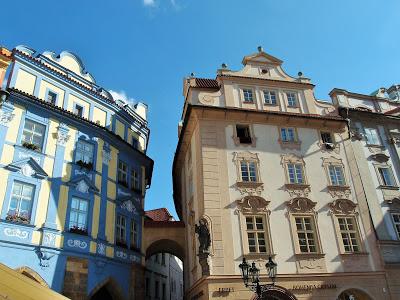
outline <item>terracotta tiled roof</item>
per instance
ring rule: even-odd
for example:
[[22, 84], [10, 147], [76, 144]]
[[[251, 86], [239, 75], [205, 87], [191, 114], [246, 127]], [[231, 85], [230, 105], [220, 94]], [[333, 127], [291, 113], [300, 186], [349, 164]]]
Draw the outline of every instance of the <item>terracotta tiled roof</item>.
[[218, 81], [214, 79], [204, 78], [195, 78], [195, 84], [191, 86], [193, 87], [202, 88], [212, 88], [219, 89], [220, 86], [219, 85]]
[[396, 107], [398, 108], [395, 108], [384, 113], [389, 115], [391, 114], [395, 114], [394, 113], [400, 112], [400, 107]]
[[172, 215], [169, 212], [166, 208], [157, 208], [159, 209], [148, 210], [150, 211], [145, 211], [145, 215], [149, 218], [154, 221], [172, 221], [173, 219]]

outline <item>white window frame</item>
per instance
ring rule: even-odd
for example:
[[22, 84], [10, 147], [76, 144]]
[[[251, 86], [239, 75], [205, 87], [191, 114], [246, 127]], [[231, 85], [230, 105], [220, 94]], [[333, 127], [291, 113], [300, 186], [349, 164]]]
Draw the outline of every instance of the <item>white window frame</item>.
[[[128, 170], [129, 168], [127, 163], [122, 160], [119, 160], [118, 163], [118, 183], [120, 183], [128, 185]], [[123, 168], [124, 166], [125, 168], [125, 169]]]
[[[88, 231], [88, 227], [89, 209], [89, 202], [88, 200], [77, 197], [72, 197], [71, 200], [70, 214], [69, 221], [69, 229], [73, 228], [75, 226], [80, 229], [87, 231]], [[84, 224], [79, 221], [79, 216], [84, 216], [85, 218], [85, 222]], [[81, 209], [81, 203], [85, 203], [87, 210], [85, 211]], [[72, 207], [75, 205], [73, 205], [75, 201], [79, 204], [77, 208]], [[71, 220], [72, 218], [72, 214], [75, 213], [77, 217], [76, 216], [75, 220]]]
[[[397, 182], [394, 175], [392, 167], [389, 165], [385, 165], [387, 166], [377, 166], [377, 171], [379, 176], [379, 180], [382, 186], [389, 187], [397, 187]], [[388, 174], [387, 173], [385, 177], [385, 174], [380, 170], [384, 170], [383, 169], [387, 170]], [[389, 185], [388, 183], [388, 179], [391, 181]], [[389, 176], [389, 178], [386, 178], [386, 176]]]
[[[315, 216], [311, 215], [295, 214], [292, 216], [293, 220], [295, 232], [297, 250], [298, 254], [319, 254], [320, 252], [319, 235], [318, 235]], [[302, 241], [298, 234], [304, 234], [304, 236], [306, 251], [303, 251], [302, 247], [304, 247], [300, 241]], [[307, 228], [305, 221], [306, 218], [310, 220], [311, 229]], [[310, 243], [311, 237], [310, 239], [309, 234], [311, 234], [315, 244], [311, 245]], [[301, 220], [301, 224], [302, 228], [300, 230], [297, 225], [299, 224], [298, 219]], [[311, 251], [311, 246], [314, 246], [314, 251]]]
[[382, 144], [380, 137], [378, 128], [372, 127], [365, 127], [364, 129], [366, 141], [367, 145], [377, 146], [381, 146]]
[[[266, 254], [270, 253], [269, 245], [268, 241], [267, 224], [266, 220], [265, 215], [255, 215], [245, 214], [244, 218], [246, 226], [245, 229], [246, 234], [245, 236], [247, 240], [247, 249], [249, 254]], [[254, 234], [254, 251], [251, 250], [250, 239], [249, 234]], [[259, 233], [263, 235], [264, 245], [260, 245], [260, 240], [263, 240], [258, 237]], [[262, 229], [257, 228], [257, 224], [258, 225], [262, 224]], [[264, 246], [265, 251], [259, 250]], [[248, 228], [250, 223], [254, 227]], [[248, 222], [249, 219], [251, 219], [251, 223]], [[257, 220], [261, 220], [261, 222], [257, 222]]]
[[127, 242], [126, 233], [126, 225], [127, 219], [124, 215], [118, 214], [117, 213], [116, 224], [116, 242], [125, 243], [125, 246]]
[[297, 132], [296, 128], [292, 127], [281, 127], [280, 130], [280, 138], [283, 143], [296, 143], [298, 140], [297, 136]]
[[[252, 104], [255, 103], [255, 94], [253, 89], [245, 87], [241, 89], [243, 102], [244, 103]], [[251, 100], [249, 97], [251, 94]]]
[[277, 105], [278, 98], [278, 94], [277, 91], [268, 89], [265, 89], [261, 92], [263, 92], [264, 105], [268, 105], [275, 106]]
[[[31, 220], [32, 208], [34, 200], [35, 192], [35, 186], [31, 184], [24, 182], [15, 180], [13, 183], [11, 192], [11, 196], [7, 213], [7, 216], [13, 217], [24, 218], [20, 221], [23, 221], [29, 223]], [[15, 212], [11, 215], [10, 211], [13, 199], [16, 199], [16, 208], [12, 210]], [[28, 186], [31, 190], [30, 196], [24, 195], [24, 192]], [[24, 202], [28, 203], [29, 209], [23, 209], [21, 208]], [[20, 187], [20, 192], [15, 194], [15, 189], [18, 184]], [[26, 216], [21, 212], [26, 212]]]
[[[52, 90], [47, 90], [46, 96], [46, 100], [45, 101], [54, 105], [57, 105], [57, 101], [59, 96], [58, 93], [57, 93]], [[50, 94], [52, 94], [56, 97], [52, 100], [54, 101], [50, 101], [49, 98]]]
[[[327, 166], [329, 175], [329, 179], [332, 186], [346, 186], [346, 179], [344, 175], [344, 169], [342, 165], [332, 164], [331, 164]], [[339, 174], [338, 172], [339, 170]]]
[[[75, 161], [76, 162], [80, 160], [85, 163], [92, 163], [93, 165], [94, 159], [94, 152], [95, 148], [94, 145], [88, 142], [82, 140], [78, 140], [76, 144], [76, 148]], [[89, 150], [85, 148], [90, 148]]]
[[136, 221], [135, 220], [131, 220], [130, 231], [130, 247], [137, 248], [138, 244], [138, 225]]
[[[297, 92], [287, 91], [285, 93], [287, 100], [287, 106], [290, 107], [294, 107], [292, 108], [298, 107], [298, 97]], [[293, 98], [295, 99], [292, 99]]]
[[[336, 215], [337, 226], [339, 238], [341, 242], [342, 248], [343, 253], [347, 254], [348, 253], [362, 253], [362, 246], [360, 234], [357, 221], [355, 215]], [[347, 228], [342, 229], [340, 220], [345, 220], [345, 222], [343, 225]], [[353, 229], [349, 229], [349, 225], [348, 220], [351, 220], [352, 222]], [[345, 239], [349, 240], [347, 246], [344, 241]], [[351, 248], [347, 249], [346, 250], [346, 246]], [[357, 250], [353, 249], [357, 246]], [[350, 235], [354, 235], [353, 237]]]
[[[30, 119], [25, 119], [24, 126], [21, 139], [21, 144], [28, 143], [28, 144], [32, 144], [38, 147], [38, 151], [43, 151], [44, 146], [43, 148], [46, 132], [46, 126], [43, 124], [37, 122]], [[38, 137], [41, 139], [40, 143], [34, 143], [34, 137]], [[27, 123], [33, 124], [32, 125], [32, 130], [26, 128]], [[38, 128], [42, 128], [44, 132], [37, 131], [35, 130]], [[26, 139], [26, 134], [30, 135], [30, 139]]]
[[390, 212], [391, 217], [393, 224], [396, 235], [398, 240], [400, 240], [400, 212]]
[[[288, 182], [290, 184], [305, 184], [306, 182], [305, 178], [304, 165], [301, 163], [288, 162], [286, 168], [287, 166]], [[291, 173], [293, 173], [293, 182], [291, 178], [291, 177]], [[300, 173], [298, 172], [299, 170], [300, 167]], [[299, 180], [300, 178], [301, 180], [301, 181]]]

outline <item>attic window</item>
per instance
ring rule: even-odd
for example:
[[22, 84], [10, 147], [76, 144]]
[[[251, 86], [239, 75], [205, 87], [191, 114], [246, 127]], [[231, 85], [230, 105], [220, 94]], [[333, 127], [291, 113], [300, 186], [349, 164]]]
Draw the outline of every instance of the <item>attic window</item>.
[[261, 74], [268, 74], [269, 70], [265, 68], [261, 68], [260, 70]]

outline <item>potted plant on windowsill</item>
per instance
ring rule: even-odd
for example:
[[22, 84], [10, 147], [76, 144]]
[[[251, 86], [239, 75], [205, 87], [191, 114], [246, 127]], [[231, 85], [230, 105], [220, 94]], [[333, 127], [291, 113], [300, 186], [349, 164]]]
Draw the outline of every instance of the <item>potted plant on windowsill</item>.
[[14, 222], [16, 223], [29, 224], [29, 222], [30, 220], [28, 215], [18, 215], [15, 213], [8, 213], [6, 217], [6, 221]]
[[86, 235], [88, 234], [87, 229], [83, 227], [79, 227], [75, 225], [73, 226], [69, 229], [69, 232], [82, 235]]
[[116, 245], [120, 247], [127, 248], [127, 246], [126, 241], [118, 239], [116, 241]]
[[89, 162], [85, 162], [81, 160], [79, 160], [75, 163], [82, 168], [84, 168], [90, 171], [91, 170], [93, 169], [93, 163]]
[[35, 151], [39, 151], [40, 150], [38, 146], [34, 144], [26, 142], [23, 142], [22, 145], [24, 148]]

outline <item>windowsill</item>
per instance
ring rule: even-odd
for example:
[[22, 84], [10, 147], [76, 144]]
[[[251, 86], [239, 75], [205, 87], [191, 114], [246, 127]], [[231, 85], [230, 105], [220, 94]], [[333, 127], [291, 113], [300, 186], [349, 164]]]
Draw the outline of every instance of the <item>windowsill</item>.
[[21, 149], [22, 150], [30, 152], [41, 155], [45, 155], [42, 151], [44, 150], [36, 150], [30, 149], [19, 144], [15, 144], [16, 147]]
[[337, 191], [337, 190], [341, 191], [350, 190], [350, 187], [347, 185], [328, 185], [327, 188], [328, 190], [332, 190]]
[[254, 106], [255, 102], [253, 101], [242, 101], [243, 104], [253, 104]]
[[345, 253], [341, 253], [339, 254], [344, 257], [348, 256], [346, 257], [355, 256], [367, 256], [370, 254], [367, 252], [343, 252]]
[[380, 189], [393, 190], [399, 190], [399, 188], [400, 187], [396, 186], [380, 185], [379, 187]]
[[75, 231], [70, 229], [67, 231], [70, 233], [79, 235], [84, 236], [88, 236], [88, 232], [79, 231]]
[[308, 184], [300, 183], [302, 184], [298, 183], [286, 183], [285, 186], [288, 189], [303, 189], [310, 188], [310, 185]]
[[10, 224], [14, 225], [27, 227], [31, 228], [35, 228], [36, 226], [30, 223], [25, 223], [19, 222], [3, 219], [0, 220], [3, 223]]
[[236, 182], [236, 184], [238, 187], [258, 187], [263, 185], [263, 182], [244, 181], [240, 181]]
[[285, 148], [294, 149], [300, 150], [301, 145], [301, 141], [296, 140], [294, 141], [284, 141], [280, 139], [278, 139], [278, 142], [281, 146], [281, 148]]
[[368, 144], [367, 142], [366, 146], [368, 147], [375, 148], [383, 149], [386, 148], [382, 145], [378, 144]]
[[300, 107], [298, 105], [290, 106], [292, 105], [287, 105], [287, 108], [295, 108], [296, 109]]
[[267, 259], [270, 257], [275, 258], [276, 254], [274, 253], [247, 253], [243, 255], [244, 258], [253, 260], [259, 258], [264, 259], [262, 258]]
[[325, 253], [295, 253], [295, 257], [300, 258], [321, 258], [325, 257]]
[[263, 103], [264, 106], [272, 107], [270, 106], [275, 107], [277, 107], [279, 105], [275, 103], [276, 104], [270, 103]]

